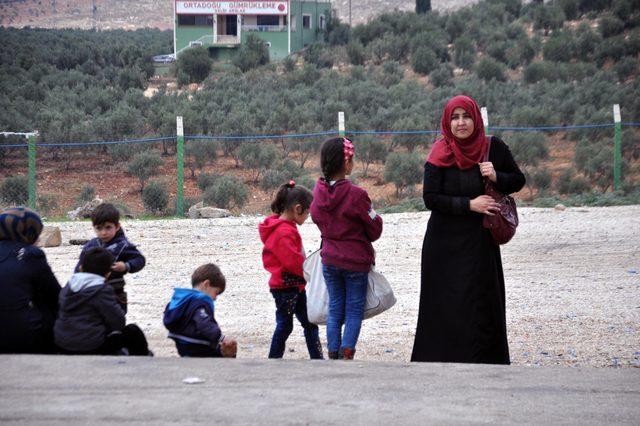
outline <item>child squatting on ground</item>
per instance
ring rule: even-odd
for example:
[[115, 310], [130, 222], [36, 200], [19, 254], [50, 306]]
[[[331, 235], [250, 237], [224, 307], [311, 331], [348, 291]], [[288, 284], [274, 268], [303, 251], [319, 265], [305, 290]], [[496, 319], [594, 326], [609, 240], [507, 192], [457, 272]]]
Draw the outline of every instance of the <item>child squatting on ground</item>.
[[375, 261], [375, 255], [372, 243], [380, 237], [383, 227], [382, 218], [373, 210], [371, 202], [366, 191], [350, 182], [346, 176], [351, 174], [354, 166], [355, 148], [349, 139], [339, 137], [326, 140], [321, 149], [321, 167], [324, 176], [319, 179], [314, 189], [311, 217], [321, 231], [322, 243], [321, 253], [323, 268], [323, 273], [329, 297], [329, 309], [326, 329], [329, 355], [329, 359], [353, 359], [362, 323], [368, 285], [368, 274]]
[[264, 268], [270, 273], [269, 286], [276, 303], [276, 327], [273, 335], [269, 354], [269, 358], [283, 358], [286, 341], [293, 329], [293, 316], [295, 315], [303, 328], [310, 359], [323, 359], [322, 348], [320, 341], [318, 326], [308, 321], [305, 287], [306, 282], [303, 276], [303, 264], [305, 257], [302, 241], [296, 225], [302, 225], [307, 218], [312, 200], [312, 195], [309, 190], [292, 181], [281, 186], [271, 206], [274, 214], [265, 219], [259, 226], [259, 234], [264, 246], [262, 254]]
[[170, 302], [165, 309], [163, 323], [169, 331], [168, 337], [174, 340], [180, 357], [226, 357], [235, 358], [237, 351], [237, 341], [223, 334], [214, 316], [214, 302], [220, 294], [224, 292], [226, 285], [226, 279], [218, 267], [213, 264], [206, 264], [197, 268], [192, 275], [192, 289], [176, 288]]
[[77, 272], [85, 254], [90, 248], [101, 247], [109, 251], [114, 259], [110, 276], [107, 283], [113, 287], [118, 301], [125, 313], [127, 312], [127, 294], [124, 290], [125, 285], [124, 274], [129, 273], [134, 273], [142, 270], [145, 265], [145, 258], [126, 237], [119, 223], [120, 213], [114, 205], [107, 203], [98, 205], [91, 216], [92, 222], [97, 238], [92, 239], [83, 247], [78, 264], [74, 270]]
[[75, 354], [134, 355], [151, 355], [144, 334], [135, 324], [125, 325], [125, 314], [117, 300], [113, 288], [105, 282], [110, 275], [114, 257], [105, 249], [97, 246], [86, 251], [79, 266], [79, 272], [74, 273], [67, 284], [60, 293], [58, 318], [54, 326], [55, 343], [64, 353]]

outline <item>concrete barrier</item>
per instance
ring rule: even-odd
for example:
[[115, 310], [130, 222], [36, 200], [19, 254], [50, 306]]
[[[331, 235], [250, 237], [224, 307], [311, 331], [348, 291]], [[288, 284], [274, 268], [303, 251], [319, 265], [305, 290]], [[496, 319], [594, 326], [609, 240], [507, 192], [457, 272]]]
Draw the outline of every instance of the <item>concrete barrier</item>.
[[[36, 424], [120, 424], [124, 423], [175, 424], [424, 424], [443, 423], [636, 424], [640, 418], [640, 369], [545, 368], [444, 364], [417, 364], [329, 361], [252, 360], [49, 356], [0, 356], [0, 422]], [[205, 381], [199, 384], [184, 384], [184, 378], [195, 377]]]

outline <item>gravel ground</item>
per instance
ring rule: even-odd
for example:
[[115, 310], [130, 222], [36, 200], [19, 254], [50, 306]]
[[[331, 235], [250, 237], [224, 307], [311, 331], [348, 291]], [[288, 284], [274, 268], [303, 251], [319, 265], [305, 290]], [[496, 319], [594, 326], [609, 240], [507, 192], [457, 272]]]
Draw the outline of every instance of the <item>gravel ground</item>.
[[[570, 208], [565, 211], [535, 208], [520, 208], [521, 223], [517, 235], [502, 251], [506, 284], [508, 329], [512, 363], [522, 365], [548, 365], [640, 367], [640, 206], [600, 208]], [[275, 322], [273, 300], [267, 285], [268, 276], [261, 266], [261, 245], [257, 232], [260, 216], [205, 220], [124, 221], [123, 225], [129, 237], [147, 257], [147, 266], [141, 272], [128, 277], [129, 308], [128, 321], [141, 325], [156, 356], [177, 356], [172, 341], [168, 340], [162, 322], [162, 312], [175, 286], [190, 286], [189, 275], [201, 263], [216, 262], [228, 278], [227, 290], [216, 303], [216, 316], [225, 333], [239, 339], [239, 358], [265, 358], [267, 354]], [[420, 289], [420, 252], [429, 212], [383, 215], [385, 226], [381, 240], [375, 243], [379, 268], [393, 285], [398, 302], [390, 311], [364, 322], [358, 348], [358, 359], [409, 361], [413, 342]], [[90, 222], [46, 223], [59, 226], [63, 234], [63, 246], [45, 249], [48, 259], [61, 284], [70, 277], [81, 247], [68, 245], [69, 239], [93, 237]], [[307, 358], [301, 327], [297, 323], [288, 342], [287, 358]], [[307, 252], [319, 246], [319, 231], [310, 221], [300, 228]], [[322, 326], [321, 335], [325, 345], [325, 332]]]

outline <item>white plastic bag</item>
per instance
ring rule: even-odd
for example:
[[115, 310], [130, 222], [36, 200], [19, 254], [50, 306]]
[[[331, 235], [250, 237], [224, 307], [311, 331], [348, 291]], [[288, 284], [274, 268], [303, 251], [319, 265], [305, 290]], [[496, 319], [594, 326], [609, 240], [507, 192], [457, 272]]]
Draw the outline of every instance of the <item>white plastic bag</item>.
[[[316, 324], [326, 324], [328, 313], [328, 308], [329, 298], [322, 270], [321, 250], [317, 250], [306, 259], [303, 265], [304, 275], [307, 282], [306, 288], [307, 302], [307, 310], [309, 321]], [[390, 284], [386, 278], [372, 267], [368, 277], [368, 286], [365, 305], [364, 319], [368, 319], [389, 309], [397, 302]]]

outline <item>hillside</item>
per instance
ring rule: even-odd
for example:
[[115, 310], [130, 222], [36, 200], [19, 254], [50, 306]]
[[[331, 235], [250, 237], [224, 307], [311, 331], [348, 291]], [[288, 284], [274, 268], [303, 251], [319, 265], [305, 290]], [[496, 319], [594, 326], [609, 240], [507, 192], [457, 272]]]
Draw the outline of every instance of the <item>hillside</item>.
[[[172, 69], [173, 81], [155, 79], [150, 56], [170, 49], [171, 31], [111, 31], [0, 29], [0, 111], [0, 128], [9, 131], [39, 130], [38, 185], [40, 207], [58, 215], [69, 208], [81, 194], [93, 194], [116, 201], [138, 215], [153, 208], [170, 214], [176, 194], [175, 140], [153, 143], [119, 144], [123, 140], [175, 135], [175, 115], [184, 116], [186, 135], [205, 135], [187, 140], [185, 193], [192, 202], [203, 199], [244, 212], [265, 212], [274, 189], [289, 177], [310, 186], [318, 175], [318, 148], [325, 137], [317, 132], [335, 131], [338, 111], [345, 111], [347, 130], [358, 147], [356, 179], [368, 191], [377, 206], [396, 209], [424, 207], [419, 199], [422, 167], [434, 135], [414, 132], [438, 129], [443, 104], [454, 94], [467, 93], [489, 109], [491, 132], [505, 139], [526, 175], [529, 184], [517, 197], [539, 205], [554, 205], [559, 198], [568, 203], [613, 204], [640, 201], [640, 133], [637, 125], [624, 124], [622, 139], [622, 186], [613, 194], [612, 104], [619, 103], [625, 123], [640, 122], [638, 63], [640, 52], [640, 9], [628, 0], [611, 0], [611, 8], [579, 10], [566, 7], [590, 1], [574, 0], [559, 5], [521, 4], [516, 0], [492, 0], [445, 15], [398, 12], [382, 15], [350, 31], [341, 26], [330, 29], [326, 43], [311, 45], [304, 54], [276, 63], [213, 64], [206, 49], [190, 49]], [[15, 188], [25, 188], [26, 156], [23, 147], [0, 148], [0, 198], [16, 203], [25, 192], [15, 195]], [[135, 166], [141, 161], [153, 167], [154, 192], [163, 205], [144, 202]], [[516, 127], [565, 126], [574, 124], [598, 125], [569, 131], [501, 131], [494, 126]], [[303, 138], [225, 139], [221, 135], [280, 135], [284, 133], [313, 134]], [[213, 187], [236, 193], [241, 201], [221, 200]], [[57, 146], [65, 143], [105, 141], [105, 146]], [[363, 130], [382, 130], [369, 136], [351, 132]], [[20, 143], [14, 137], [0, 143]], [[247, 58], [261, 58], [246, 50]]]
[[[148, 28], [171, 29], [172, 1], [140, 0], [136, 1], [128, 0], [0, 0], [0, 25], [16, 27], [69, 28], [91, 29], [94, 25], [93, 7], [95, 4], [95, 27], [99, 29], [129, 29]], [[395, 10], [414, 10], [416, 2], [408, 0], [351, 0], [353, 24], [362, 23], [377, 15]], [[455, 9], [478, 2], [476, 0], [432, 0], [432, 6], [434, 10], [442, 11]], [[347, 22], [349, 14], [349, 0], [334, 0], [333, 4], [341, 20]]]

